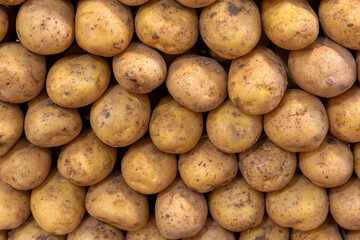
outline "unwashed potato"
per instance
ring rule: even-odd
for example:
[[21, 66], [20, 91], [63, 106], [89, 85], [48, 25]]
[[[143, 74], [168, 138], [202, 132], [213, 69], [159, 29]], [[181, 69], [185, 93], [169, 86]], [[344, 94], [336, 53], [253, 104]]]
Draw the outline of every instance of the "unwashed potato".
[[117, 0], [80, 0], [77, 5], [77, 8], [75, 22], [75, 31], [76, 41], [80, 47], [91, 54], [98, 55], [105, 57], [111, 57], [123, 51], [129, 44], [133, 35], [134, 28], [133, 23], [133, 17], [129, 8], [121, 3]]
[[149, 211], [148, 201], [146, 196], [131, 189], [126, 183], [119, 171], [115, 170], [114, 172], [101, 182], [90, 187], [86, 195], [85, 205], [88, 213], [97, 220], [107, 223], [117, 228], [127, 231], [135, 231], [144, 227], [148, 219]]
[[17, 5], [22, 3], [26, 1], [27, 0], [0, 0], [0, 4], [5, 5]]
[[288, 83], [285, 69], [278, 58], [273, 51], [263, 46], [258, 46], [248, 54], [232, 61], [229, 72], [228, 83], [228, 89], [229, 97], [232, 103], [243, 112], [250, 115], [261, 115], [272, 111], [280, 102], [286, 90]]
[[120, 85], [116, 84], [108, 88], [104, 95], [97, 100], [92, 106], [90, 114], [90, 121], [92, 129], [100, 140], [109, 145], [115, 147], [122, 147], [127, 146], [135, 142], [143, 136], [147, 130], [149, 125], [151, 110], [150, 102], [147, 95], [142, 95], [129, 92], [124, 89]]
[[3, 101], [15, 103], [20, 103], [28, 101], [36, 97], [44, 87], [46, 74], [46, 64], [45, 57], [32, 53], [22, 46], [22, 44], [9, 42], [10, 43], [2, 43], [0, 46], [0, 100]]
[[60, 107], [51, 101], [51, 99], [44, 93], [28, 102], [28, 109], [25, 117], [24, 128], [27, 139], [33, 144], [42, 147], [53, 147], [65, 144], [73, 140], [80, 132], [82, 128], [82, 120], [78, 111], [78, 109], [71, 109]]
[[348, 231], [346, 234], [345, 240], [360, 240], [360, 230], [355, 230], [351, 231]]
[[310, 93], [318, 96], [327, 98], [334, 97], [348, 90], [353, 85], [356, 80], [357, 73], [355, 60], [351, 53], [345, 48], [326, 38], [320, 37], [312, 44], [304, 49], [295, 51], [291, 51], [288, 61], [288, 65], [292, 76], [296, 82], [298, 86]]
[[24, 47], [37, 54], [46, 55], [56, 54], [65, 51], [72, 43], [74, 39], [74, 22], [75, 12], [72, 3], [68, 0], [27, 0], [21, 7], [17, 15], [16, 22], [16, 29], [17, 35], [21, 43]]
[[150, 0], [118, 0], [122, 3], [126, 5], [132, 6], [136, 6], [141, 5], [147, 2], [148, 1]]
[[209, 5], [210, 5], [216, 1], [217, 0], [176, 0], [180, 3], [188, 7], [193, 8], [200, 8], [205, 7]]
[[8, 240], [8, 232], [5, 230], [0, 230], [0, 240]]
[[49, 233], [57, 235], [64, 235], [73, 231], [80, 223], [85, 214], [85, 199], [86, 189], [75, 185], [63, 178], [57, 170], [53, 169], [42, 184], [32, 190], [30, 201], [31, 207], [31, 211], [36, 221], [42, 229]]
[[183, 182], [180, 178], [177, 178], [167, 189], [157, 195], [155, 206], [155, 214], [156, 224], [161, 234], [166, 238], [172, 239], [187, 238], [197, 234], [205, 224], [208, 212], [208, 208], [206, 200], [202, 194], [191, 191]]
[[[9, 20], [7, 12], [5, 7], [4, 6], [0, 6], [0, 42], [4, 39], [7, 33], [9, 25]], [[1, 0], [0, 2], [1, 4]]]
[[168, 54], [178, 54], [186, 52], [196, 43], [198, 36], [198, 17], [196, 11], [193, 9], [185, 7], [174, 0], [151, 0], [140, 7], [137, 12], [135, 19], [135, 27], [136, 33], [142, 43]]
[[241, 1], [235, 0], [219, 0], [202, 10], [199, 22], [200, 33], [205, 43], [210, 49], [221, 57], [228, 59], [234, 59], [250, 52], [257, 44], [261, 35], [261, 22], [259, 9], [252, 0], [245, 0]]
[[353, 151], [354, 163], [354, 167], [356, 175], [360, 178], [360, 143], [357, 143], [353, 145]]
[[154, 215], [151, 215], [148, 220], [148, 221], [144, 227], [139, 230], [135, 231], [131, 231], [127, 232], [126, 236], [126, 240], [167, 240], [167, 238], [163, 237], [160, 233], [156, 225], [155, 219]]
[[155, 50], [139, 42], [132, 42], [125, 51], [117, 55], [113, 59], [113, 67], [114, 75], [119, 84], [128, 91], [141, 94], [145, 94], [150, 92], [162, 84], [165, 80], [167, 72], [167, 67], [164, 58]]
[[262, 116], [253, 116], [245, 114], [233, 105], [229, 99], [228, 99], [218, 107], [210, 112], [209, 113], [206, 122], [206, 128], [209, 138], [214, 145], [222, 151], [228, 153], [236, 153], [244, 151], [248, 149], [256, 143], [259, 138], [262, 131]]
[[213, 110], [221, 104], [225, 99], [227, 95], [227, 74], [221, 65], [214, 59], [202, 56], [190, 54], [187, 54], [176, 59], [171, 63], [166, 80], [166, 85], [169, 92], [175, 100], [188, 109], [197, 112], [205, 112]]

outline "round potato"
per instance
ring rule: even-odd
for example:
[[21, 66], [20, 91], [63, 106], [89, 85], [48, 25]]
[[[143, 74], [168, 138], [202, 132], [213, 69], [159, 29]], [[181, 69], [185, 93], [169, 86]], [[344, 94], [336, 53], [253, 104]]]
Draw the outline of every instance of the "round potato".
[[194, 148], [199, 140], [203, 130], [203, 117], [202, 113], [194, 112], [183, 107], [172, 98], [167, 96], [162, 98], [154, 110], [151, 117], [149, 129], [150, 136], [155, 146], [165, 152], [179, 154], [187, 152]]
[[126, 240], [167, 240], [166, 238], [161, 235], [156, 225], [155, 219], [154, 215], [151, 215], [148, 220], [148, 221], [144, 227], [139, 230], [135, 231], [131, 231], [127, 232], [126, 236]]
[[345, 240], [359, 240], [360, 238], [360, 230], [353, 230], [351, 231], [347, 231], [346, 235]]
[[354, 163], [354, 167], [356, 175], [360, 178], [360, 143], [357, 143], [353, 145], [353, 151]]
[[210, 5], [216, 1], [217, 0], [176, 0], [180, 3], [188, 7], [193, 8], [200, 8], [205, 7], [209, 5]]
[[27, 0], [0, 0], [0, 4], [5, 5], [18, 5], [26, 1]]
[[252, 0], [244, 0], [240, 1], [236, 0], [219, 0], [202, 10], [199, 22], [200, 33], [202, 38], [208, 47], [219, 56], [228, 59], [234, 59], [250, 52], [257, 44], [261, 35], [261, 22], [259, 9]]
[[135, 142], [143, 136], [147, 130], [149, 125], [151, 110], [150, 102], [148, 96], [132, 93], [127, 91], [119, 85], [113, 85], [106, 91], [104, 95], [97, 100], [92, 106], [90, 114], [90, 121], [92, 129], [100, 140], [109, 145], [115, 147], [122, 147], [127, 146]]
[[221, 104], [225, 99], [227, 95], [226, 89], [227, 81], [227, 74], [221, 65], [215, 60], [207, 57], [190, 54], [188, 54], [175, 59], [170, 66], [166, 81], [166, 85], [169, 92], [175, 100], [188, 109], [197, 112], [205, 112], [213, 110]]
[[145, 94], [150, 92], [162, 84], [165, 80], [167, 72], [167, 67], [164, 58], [155, 50], [139, 42], [132, 42], [127, 49], [113, 58], [113, 69], [115, 77], [119, 84], [125, 89], [131, 92], [142, 94]]
[[147, 2], [148, 1], [150, 0], [118, 0], [122, 3], [129, 6], [136, 6], [141, 5]]
[[248, 149], [256, 143], [259, 138], [262, 131], [262, 116], [254, 116], [248, 115], [242, 112], [232, 104], [230, 100], [228, 99], [217, 108], [211, 111], [208, 115], [206, 122], [206, 129], [210, 140], [220, 150], [227, 153], [236, 153], [244, 151]]
[[105, 57], [111, 57], [123, 51], [129, 44], [133, 35], [134, 30], [132, 13], [128, 7], [122, 4], [117, 0], [80, 0], [77, 5], [77, 8], [75, 22], [75, 31], [76, 41], [80, 47], [91, 54], [98, 55]]
[[17, 15], [16, 22], [16, 29], [17, 35], [22, 45], [26, 48], [35, 53], [43, 55], [48, 55], [60, 53], [70, 47], [74, 39], [74, 22], [75, 12], [72, 3], [68, 0], [27, 0], [21, 7]]
[[19, 43], [4, 43], [0, 45], [0, 55], [2, 56], [0, 59], [0, 100], [3, 101], [15, 103], [20, 103], [28, 101], [36, 97], [44, 87], [46, 74], [46, 64], [45, 57], [30, 52]]
[[229, 72], [228, 87], [229, 98], [234, 105], [243, 112], [250, 115], [261, 115], [272, 111], [280, 102], [286, 90], [288, 83], [285, 69], [276, 55], [269, 49], [263, 46], [258, 46], [247, 55], [236, 59], [232, 61]]
[[0, 6], [0, 42], [4, 39], [7, 33], [9, 25], [9, 20], [7, 12], [5, 7], [4, 6]]
[[208, 212], [208, 208], [205, 197], [202, 194], [191, 191], [180, 178], [177, 178], [167, 189], [157, 195], [155, 206], [155, 214], [156, 224], [161, 234], [166, 238], [172, 239], [187, 238], [197, 234], [205, 224]]
[[196, 43], [198, 36], [198, 17], [196, 11], [193, 9], [185, 7], [174, 0], [152, 0], [141, 6], [137, 12], [135, 19], [135, 27], [136, 33], [142, 43], [168, 54], [178, 54], [183, 53], [190, 49]]

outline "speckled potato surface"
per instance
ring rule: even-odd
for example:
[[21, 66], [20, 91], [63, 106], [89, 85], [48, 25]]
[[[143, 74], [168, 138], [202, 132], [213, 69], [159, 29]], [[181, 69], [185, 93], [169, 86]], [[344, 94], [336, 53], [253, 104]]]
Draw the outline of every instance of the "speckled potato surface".
[[215, 0], [176, 0], [180, 3], [188, 7], [193, 8], [200, 8], [208, 6], [217, 1]]
[[168, 239], [163, 236], [162, 236], [157, 227], [154, 215], [151, 215], [148, 220], [148, 221], [144, 227], [139, 230], [135, 231], [131, 231], [127, 232], [126, 236], [126, 240], [166, 240]]
[[27, 0], [0, 0], [0, 4], [5, 5], [18, 5], [26, 1]]
[[3, 40], [7, 33], [9, 25], [9, 20], [7, 12], [5, 7], [1, 6], [0, 7], [0, 43]]
[[141, 5], [147, 2], [148, 1], [150, 0], [118, 0], [122, 3], [129, 6], [136, 6]]

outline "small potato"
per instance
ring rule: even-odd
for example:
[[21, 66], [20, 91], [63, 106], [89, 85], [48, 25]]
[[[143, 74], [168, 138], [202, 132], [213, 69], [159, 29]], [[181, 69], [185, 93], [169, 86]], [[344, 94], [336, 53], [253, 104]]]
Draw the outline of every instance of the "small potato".
[[148, 1], [150, 0], [118, 0], [122, 3], [129, 6], [136, 6], [141, 5], [147, 2]]
[[346, 234], [345, 240], [360, 240], [360, 230], [355, 230], [351, 231], [348, 231]]
[[188, 7], [193, 8], [200, 8], [208, 6], [215, 2], [217, 0], [176, 0], [180, 3]]
[[269, 49], [262, 46], [258, 46], [247, 55], [236, 59], [232, 61], [229, 72], [228, 87], [229, 98], [235, 106], [243, 112], [250, 115], [261, 115], [272, 111], [280, 102], [285, 93], [288, 83], [285, 69], [276, 55]]
[[28, 101], [36, 97], [44, 87], [46, 74], [46, 64], [45, 57], [30, 52], [19, 43], [4, 43], [0, 45], [0, 67], [0, 100], [3, 101], [15, 103], [20, 103]]
[[198, 36], [198, 17], [196, 11], [193, 9], [185, 7], [174, 0], [152, 0], [141, 6], [137, 12], [135, 19], [135, 27], [136, 33], [142, 43], [168, 54], [178, 54], [186, 52], [196, 43]]
[[180, 178], [177, 178], [166, 190], [158, 194], [155, 203], [155, 214], [156, 224], [161, 234], [166, 238], [172, 239], [187, 238], [197, 234], [205, 224], [208, 212], [208, 208], [205, 197], [202, 194], [191, 191], [183, 182]]
[[148, 96], [132, 93], [127, 91], [119, 85], [113, 85], [106, 91], [104, 95], [97, 100], [92, 106], [90, 114], [90, 121], [92, 129], [100, 140], [109, 145], [115, 147], [122, 147], [127, 146], [135, 142], [143, 136], [147, 130], [149, 125], [151, 110], [150, 102]]
[[131, 231], [127, 232], [126, 236], [126, 240], [167, 240], [166, 238], [161, 235], [156, 225], [155, 219], [154, 215], [151, 215], [148, 220], [148, 221], [144, 227], [139, 230], [135, 231]]
[[27, 0], [0, 0], [0, 4], [5, 5], [18, 5], [26, 1]]
[[17, 35], [22, 45], [29, 50], [35, 53], [43, 55], [50, 55], [60, 53], [70, 47], [74, 39], [74, 22], [75, 12], [72, 3], [68, 0], [27, 0], [21, 7], [17, 15], [16, 22], [16, 29]]
[[144, 194], [154, 194], [162, 191], [170, 185], [177, 176], [177, 160], [174, 154], [165, 153], [156, 148], [156, 147], [152, 142], [150, 138], [147, 137], [133, 144], [125, 154], [121, 162], [121, 169], [124, 178], [129, 187], [138, 192]]
[[183, 107], [172, 98], [167, 96], [162, 98], [154, 110], [152, 114], [149, 129], [150, 136], [155, 146], [162, 151], [169, 153], [181, 154], [189, 151], [195, 147], [201, 136], [203, 129], [203, 117], [202, 113], [194, 112]]
[[113, 58], [113, 70], [116, 79], [121, 86], [128, 91], [140, 94], [145, 94], [150, 92], [162, 84], [165, 80], [167, 72], [167, 67], [164, 58], [155, 50], [139, 42], [132, 42], [127, 49]]
[[111, 57], [123, 51], [129, 44], [133, 35], [134, 30], [132, 13], [129, 8], [121, 3], [117, 0], [80, 0], [77, 5], [77, 8], [75, 22], [75, 31], [76, 41], [80, 47], [92, 54], [107, 57]]
[[166, 81], [166, 85], [169, 92], [176, 101], [188, 109], [197, 112], [205, 112], [213, 110], [221, 104], [225, 99], [227, 95], [227, 74], [221, 65], [215, 60], [207, 57], [190, 54], [188, 54], [175, 59], [170, 66]]
[[214, 52], [221, 57], [228, 59], [234, 59], [250, 52], [257, 44], [261, 35], [261, 22], [259, 9], [252, 0], [244, 0], [240, 1], [236, 0], [219, 0], [202, 10], [199, 22], [200, 33], [204, 42]]
[[[5, 7], [4, 6], [0, 6], [0, 42], [4, 39], [7, 33], [9, 25], [9, 20], [7, 12]], [[1, 4], [1, 0], [0, 2]]]
[[360, 143], [357, 143], [353, 145], [353, 151], [354, 163], [354, 167], [356, 175], [360, 178]]
[[211, 111], [208, 115], [206, 122], [206, 129], [210, 140], [220, 150], [227, 153], [236, 153], [244, 151], [248, 149], [256, 143], [259, 138], [262, 131], [262, 116], [251, 116], [242, 112], [233, 105], [229, 99], [217, 108]]
[[234, 179], [238, 171], [237, 166], [236, 154], [228, 154], [221, 151], [215, 147], [207, 137], [202, 137], [195, 148], [188, 152], [180, 155], [178, 165], [181, 178], [190, 189], [197, 192], [203, 193], [211, 191], [217, 187], [226, 185]]
[[328, 118], [324, 107], [321, 101], [316, 97], [300, 89], [288, 89], [279, 105], [271, 112], [264, 115], [264, 130], [269, 139], [278, 146], [290, 152], [306, 152], [315, 150], [320, 146], [327, 134], [329, 126]]

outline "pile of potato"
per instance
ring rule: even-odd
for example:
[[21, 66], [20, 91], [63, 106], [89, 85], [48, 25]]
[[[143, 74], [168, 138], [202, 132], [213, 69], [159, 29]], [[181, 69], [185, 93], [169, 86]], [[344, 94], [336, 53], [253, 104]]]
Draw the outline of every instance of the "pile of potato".
[[241, 240], [360, 239], [360, 87], [357, 80], [360, 76], [360, 0], [35, 0], [0, 0], [0, 240], [53, 239], [84, 240], [96, 239], [159, 240], [163, 239], [210, 240]]

